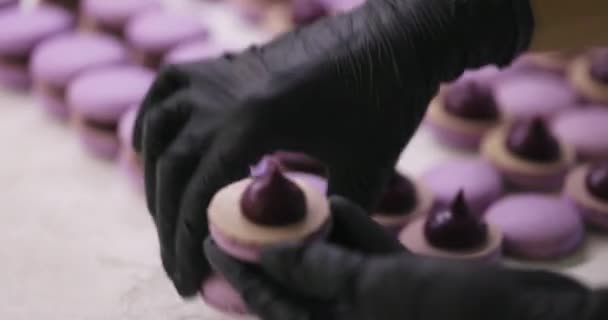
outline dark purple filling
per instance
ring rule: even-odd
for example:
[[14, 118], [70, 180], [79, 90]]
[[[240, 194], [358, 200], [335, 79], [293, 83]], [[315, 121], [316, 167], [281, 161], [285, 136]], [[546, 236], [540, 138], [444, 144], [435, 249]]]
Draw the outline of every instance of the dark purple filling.
[[291, 9], [292, 11], [292, 17], [293, 21], [297, 24], [309, 24], [322, 17], [327, 16], [329, 12], [325, 6], [321, 1], [317, 0], [293, 0]]
[[461, 190], [453, 201], [449, 210], [432, 213], [426, 222], [424, 232], [429, 243], [438, 248], [449, 250], [463, 250], [476, 248], [484, 244], [487, 240], [488, 234], [487, 225], [478, 217], [472, 214], [468, 207], [463, 190]]
[[297, 185], [288, 179], [282, 174], [280, 166], [276, 161], [268, 158], [265, 170], [258, 175], [252, 177], [252, 181], [243, 194], [240, 203], [243, 214], [247, 219], [256, 224], [270, 226], [283, 226], [293, 224], [302, 220], [306, 214], [306, 202], [304, 193]]
[[327, 176], [327, 169], [323, 163], [316, 159], [307, 155], [302, 153], [283, 151], [278, 151], [271, 155], [281, 166], [287, 170], [293, 171], [297, 171], [314, 174], [325, 177]]
[[604, 50], [599, 52], [591, 57], [590, 74], [593, 79], [599, 82], [608, 83], [608, 50]]
[[499, 112], [491, 88], [487, 85], [471, 80], [461, 80], [453, 84], [447, 89], [444, 100], [445, 109], [451, 114], [468, 119], [479, 120], [496, 120], [499, 116]]
[[594, 196], [604, 201], [608, 201], [608, 161], [606, 161], [595, 165], [591, 167], [589, 172], [586, 178], [586, 185], [590, 193]]
[[376, 211], [383, 214], [390, 215], [404, 215], [409, 213], [417, 206], [417, 194], [415, 186], [408, 178], [404, 177], [397, 173], [395, 173], [391, 178], [387, 188], [384, 193]]
[[541, 118], [535, 118], [530, 120], [525, 120], [515, 124], [510, 129], [507, 139], [507, 147], [509, 151], [520, 157], [533, 162], [552, 162], [558, 160], [561, 154], [559, 142], [549, 131]]

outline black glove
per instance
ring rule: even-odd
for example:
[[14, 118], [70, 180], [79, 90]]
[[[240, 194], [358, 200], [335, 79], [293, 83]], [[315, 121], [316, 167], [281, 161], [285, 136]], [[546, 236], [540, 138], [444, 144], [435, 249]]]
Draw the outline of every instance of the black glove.
[[211, 240], [206, 241], [205, 250], [211, 263], [241, 294], [245, 302], [264, 320], [401, 320], [406, 319], [429, 320], [603, 320], [608, 319], [608, 290], [593, 292], [575, 281], [560, 275], [543, 271], [519, 271], [485, 265], [424, 258], [411, 255], [407, 253], [379, 254], [365, 247], [365, 235], [375, 232], [377, 225], [365, 217], [361, 211], [353, 209], [349, 212], [341, 211], [340, 216], [356, 220], [357, 227], [341, 230], [354, 232], [351, 237], [359, 237], [361, 247], [356, 252], [351, 245], [350, 249], [321, 242], [310, 244], [289, 244], [273, 248], [263, 252], [260, 266], [246, 265], [236, 261], [219, 250]]
[[329, 193], [344, 196], [369, 209], [378, 197], [400, 153], [419, 125], [429, 101], [442, 81], [450, 80], [466, 69], [490, 63], [506, 64], [528, 44], [531, 18], [527, 0], [373, 0], [350, 13], [327, 18], [287, 34], [264, 46], [211, 61], [166, 67], [160, 73], [144, 101], [136, 121], [134, 142], [136, 150], [143, 153], [147, 204], [158, 228], [163, 265], [181, 295], [192, 296], [210, 270], [200, 247], [207, 234], [206, 208], [211, 198], [219, 188], [246, 175], [249, 167], [264, 154], [277, 150], [301, 151], [324, 162], [329, 170]]

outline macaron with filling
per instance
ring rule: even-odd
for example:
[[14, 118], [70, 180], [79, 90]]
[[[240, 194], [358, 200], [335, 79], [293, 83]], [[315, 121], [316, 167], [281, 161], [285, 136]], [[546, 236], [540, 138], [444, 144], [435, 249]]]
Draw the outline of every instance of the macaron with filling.
[[372, 219], [384, 227], [390, 232], [396, 234], [411, 221], [426, 215], [430, 212], [433, 206], [433, 197], [431, 192], [424, 186], [422, 182], [413, 180], [395, 171], [390, 180], [387, 187], [383, 194], [379, 203], [372, 215]]
[[67, 100], [70, 107], [74, 123], [81, 136], [81, 140], [85, 149], [93, 154], [103, 158], [112, 159], [117, 155], [119, 149], [118, 130], [118, 124], [122, 116], [130, 107], [140, 103], [153, 81], [155, 75], [147, 69], [136, 66], [124, 65], [122, 66], [113, 66], [84, 73], [72, 81], [68, 88]]
[[165, 63], [170, 64], [178, 64], [217, 58], [224, 54], [228, 48], [212, 40], [200, 40], [196, 41], [185, 43], [176, 47], [168, 53], [165, 59]]
[[580, 56], [574, 61], [569, 69], [568, 77], [571, 84], [579, 94], [589, 101], [604, 104], [608, 104], [608, 48], [601, 48]]
[[143, 165], [141, 157], [137, 154], [133, 148], [133, 140], [132, 142], [134, 126], [139, 108], [140, 107], [136, 105], [129, 108], [129, 110], [121, 117], [118, 128], [118, 136], [120, 144], [119, 164], [122, 170], [128, 178], [131, 183], [139, 190], [143, 190], [144, 186], [144, 180]]
[[80, 24], [83, 29], [113, 34], [123, 38], [126, 24], [135, 16], [147, 10], [158, 9], [161, 7], [161, 0], [122, 0], [118, 1], [98, 0], [83, 0], [81, 12], [81, 19]]
[[564, 178], [569, 169], [574, 165], [576, 157], [574, 149], [551, 133], [542, 118], [534, 118], [529, 120], [522, 120], [496, 129], [488, 134], [483, 141], [481, 149], [483, 156], [495, 166], [501, 173], [505, 181], [514, 187], [522, 189], [550, 191], [560, 189]]
[[68, 117], [68, 110], [65, 100], [65, 90], [71, 80], [86, 71], [109, 65], [124, 63], [128, 60], [128, 54], [126, 48], [115, 38], [101, 34], [79, 33], [74, 32], [59, 35], [43, 42], [33, 51], [30, 69], [34, 84], [34, 91], [44, 108], [52, 114], [62, 118]]
[[577, 95], [565, 80], [560, 78], [539, 74], [516, 73], [503, 76], [496, 84], [494, 88], [495, 98], [498, 106], [502, 114], [508, 119], [512, 120], [527, 119], [539, 116], [548, 119], [563, 111], [576, 107], [580, 102]]
[[46, 5], [39, 5], [33, 8], [24, 8], [17, 6], [6, 8], [0, 11], [0, 84], [11, 88], [22, 89], [28, 88], [31, 83], [29, 72], [30, 57], [34, 47], [44, 40], [50, 37], [66, 31], [73, 27], [74, 21], [71, 15], [62, 8]]
[[489, 223], [498, 227], [503, 232], [505, 253], [518, 257], [533, 259], [554, 259], [568, 255], [580, 247], [584, 238], [584, 229], [580, 215], [575, 208], [559, 197], [544, 194], [526, 193], [505, 197], [491, 206], [485, 214], [485, 220]]
[[153, 69], [158, 68], [165, 58], [165, 55], [177, 46], [183, 43], [208, 38], [209, 34], [208, 28], [201, 22], [198, 16], [175, 11], [165, 10], [152, 10], [140, 14], [133, 18], [126, 26], [126, 38], [129, 44], [132, 48], [135, 59], [142, 65]]
[[571, 110], [558, 115], [552, 122], [551, 128], [554, 135], [562, 141], [575, 149], [578, 159], [589, 161], [594, 161], [604, 159], [608, 159], [608, 139], [602, 137], [608, 137], [608, 108], [601, 106], [588, 106], [588, 107]]
[[503, 195], [504, 191], [503, 185], [499, 171], [488, 162], [482, 159], [468, 159], [464, 160], [456, 160], [443, 163], [431, 168], [422, 175], [421, 180], [433, 196], [434, 202], [434, 210], [447, 210], [460, 190], [463, 190], [466, 195], [467, 201], [467, 205], [470, 211], [478, 215], [482, 215], [489, 205]]
[[412, 252], [419, 255], [455, 260], [494, 263], [500, 260], [502, 245], [502, 234], [498, 228], [482, 220], [481, 216], [473, 213], [469, 210], [465, 193], [460, 190], [448, 209], [440, 210], [432, 213], [426, 217], [414, 221], [403, 229], [399, 236], [401, 243]]
[[572, 171], [568, 176], [565, 184], [563, 193], [566, 199], [570, 201], [581, 213], [588, 223], [604, 230], [608, 230], [608, 161], [603, 161], [598, 163], [582, 165]]
[[490, 83], [482, 82], [470, 77], [465, 77], [443, 88], [437, 96], [431, 101], [425, 122], [439, 141], [448, 146], [473, 150], [477, 149], [482, 138], [486, 133], [501, 123], [501, 115], [496, 103]]
[[307, 183], [303, 179], [292, 178], [282, 172], [280, 164], [270, 160], [265, 170], [257, 175], [238, 181], [223, 188], [212, 198], [208, 210], [208, 217], [210, 233], [217, 245], [226, 253], [240, 260], [252, 263], [259, 261], [260, 253], [264, 248], [287, 241], [310, 240], [324, 238], [329, 231], [331, 218], [328, 201], [325, 195], [316, 188]]

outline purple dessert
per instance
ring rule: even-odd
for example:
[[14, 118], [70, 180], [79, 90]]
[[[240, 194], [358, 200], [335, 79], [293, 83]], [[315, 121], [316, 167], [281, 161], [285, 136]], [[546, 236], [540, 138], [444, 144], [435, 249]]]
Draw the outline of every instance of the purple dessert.
[[578, 212], [564, 200], [550, 195], [529, 193], [531, 194], [521, 194], [505, 197], [490, 207], [485, 216], [487, 222], [496, 226], [502, 230], [505, 240], [505, 248], [508, 253], [515, 256], [536, 259], [553, 259], [568, 255], [581, 245], [584, 235], [584, 229]]
[[608, 84], [608, 50], [604, 49], [591, 56], [590, 63], [590, 67], [589, 72], [591, 77], [596, 81], [600, 82], [604, 84]]
[[324, 194], [301, 179], [292, 177], [282, 173], [280, 165], [275, 160], [267, 160], [265, 169], [252, 177], [230, 184], [218, 192], [213, 198], [207, 211], [209, 216], [210, 234], [221, 249], [238, 259], [249, 262], [257, 262], [261, 251], [267, 246], [286, 241], [307, 240], [317, 239], [325, 237], [330, 228], [330, 219], [329, 206]]
[[487, 225], [482, 221], [478, 215], [472, 214], [468, 207], [463, 190], [461, 190], [453, 201], [449, 210], [438, 211], [434, 213], [426, 220], [424, 232], [430, 244], [436, 247], [448, 250], [465, 250], [475, 248], [484, 244], [487, 240], [488, 234]]
[[138, 15], [131, 20], [126, 27], [126, 39], [133, 49], [136, 60], [143, 65], [154, 69], [160, 66], [164, 59], [166, 54], [178, 45], [191, 41], [208, 39], [209, 33], [207, 27], [203, 25], [196, 15], [191, 15], [181, 14], [174, 11], [160, 10], [151, 10]]
[[492, 89], [488, 82], [482, 82], [474, 76], [482, 73], [468, 75], [445, 87], [432, 102], [425, 122], [439, 140], [446, 145], [466, 149], [476, 149], [485, 133], [499, 124], [501, 116], [495, 101]]
[[597, 137], [608, 137], [608, 108], [601, 106], [592, 106], [583, 108], [560, 114], [552, 123], [552, 132], [561, 140], [575, 149], [577, 155], [581, 160], [594, 161], [608, 158], [608, 139], [602, 139]]
[[473, 159], [469, 160], [457, 160], [440, 164], [432, 168], [422, 175], [422, 179], [434, 197], [436, 210], [444, 210], [448, 209], [452, 201], [456, 196], [460, 190], [464, 190], [464, 192], [467, 196], [468, 207], [474, 214], [481, 215], [489, 205], [498, 199], [503, 193], [503, 183], [499, 173], [489, 162], [478, 159]]
[[265, 156], [259, 163], [252, 167], [251, 171], [253, 176], [263, 173], [267, 167], [268, 161], [273, 161], [278, 162], [287, 175], [291, 178], [299, 178], [304, 180], [322, 193], [326, 193], [327, 189], [327, 169], [323, 163], [305, 154], [296, 152], [278, 151], [270, 155]]
[[100, 34], [78, 33], [66, 33], [45, 41], [36, 47], [32, 55], [30, 71], [34, 81], [35, 93], [39, 98], [43, 107], [52, 114], [60, 118], [68, 118], [68, 109], [65, 99], [65, 91], [68, 84], [76, 77], [86, 71], [106, 66], [124, 63], [128, 60], [127, 50], [123, 47], [121, 43], [112, 37]]
[[124, 37], [124, 29], [129, 20], [138, 14], [145, 11], [160, 8], [161, 1], [157, 0], [122, 0], [118, 1], [98, 0], [84, 0], [82, 4], [81, 24], [84, 29], [104, 32], [116, 35], [120, 37]]
[[309, 24], [329, 14], [328, 9], [325, 4], [318, 0], [293, 0], [291, 3], [291, 10], [292, 18], [295, 23], [300, 25]]
[[280, 168], [280, 164], [271, 160], [268, 162], [265, 174], [254, 177], [252, 182], [245, 190], [241, 199], [241, 208], [244, 216], [254, 223], [264, 225], [278, 227], [296, 223], [302, 220], [306, 213], [306, 204], [303, 192], [292, 182], [281, 173]]
[[480, 216], [471, 212], [467, 203], [464, 191], [460, 190], [452, 202], [449, 209], [433, 212], [427, 217], [413, 222], [404, 229], [399, 236], [400, 241], [415, 254], [449, 259], [466, 260], [486, 262], [495, 262], [500, 258], [502, 237], [501, 233], [495, 228], [482, 221]]
[[388, 185], [381, 198], [372, 216], [375, 221], [387, 229], [389, 232], [397, 234], [404, 226], [414, 219], [427, 214], [431, 210], [433, 203], [432, 195], [422, 183], [414, 181], [407, 177], [395, 172], [389, 181]]
[[165, 63], [172, 64], [176, 64], [211, 59], [219, 57], [226, 52], [226, 47], [223, 46], [211, 40], [199, 40], [193, 42], [180, 45], [169, 52], [165, 59]]
[[583, 165], [575, 169], [569, 174], [565, 184], [564, 193], [565, 198], [571, 202], [581, 213], [587, 222], [592, 225], [605, 230], [608, 229], [608, 160], [591, 165]]
[[22, 8], [19, 6], [8, 7], [0, 11], [0, 83], [11, 88], [24, 89], [30, 86], [30, 78], [28, 70], [29, 67], [30, 55], [34, 47], [44, 40], [50, 37], [66, 31], [73, 27], [73, 19], [68, 12], [60, 8], [46, 5], [40, 5], [30, 9]]
[[521, 121], [513, 125], [509, 131], [506, 142], [508, 150], [519, 157], [528, 161], [541, 162], [553, 162], [559, 160], [561, 154], [559, 142], [549, 131], [541, 118], [533, 118], [535, 119]]

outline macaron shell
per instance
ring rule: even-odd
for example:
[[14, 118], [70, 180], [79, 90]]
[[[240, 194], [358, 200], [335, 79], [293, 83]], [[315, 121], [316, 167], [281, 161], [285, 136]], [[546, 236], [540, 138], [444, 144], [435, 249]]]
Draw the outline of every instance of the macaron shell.
[[139, 104], [145, 95], [152, 83], [154, 78], [154, 73], [147, 69], [134, 66], [113, 66], [85, 73], [77, 78], [69, 85], [68, 92], [68, 102], [70, 107], [74, 111], [85, 117], [101, 121], [117, 121], [133, 104]]
[[589, 101], [605, 104], [608, 103], [608, 85], [604, 84], [593, 79], [590, 74], [590, 68], [591, 64], [589, 59], [585, 54], [575, 60], [569, 68], [568, 73], [568, 77], [571, 84], [577, 91]]
[[33, 8], [22, 8], [18, 6], [7, 8], [0, 11], [0, 55], [16, 55], [28, 53], [33, 47], [46, 38], [56, 34], [70, 29], [73, 25], [74, 21], [70, 13], [65, 10], [55, 6], [41, 4]]
[[582, 165], [571, 171], [567, 178], [563, 192], [564, 198], [574, 205], [588, 222], [592, 225], [603, 229], [608, 230], [608, 201], [603, 201], [594, 196], [589, 192], [585, 181], [590, 168], [590, 165]]
[[129, 22], [126, 32], [128, 41], [136, 48], [141, 50], [158, 53], [167, 51], [179, 44], [197, 39], [202, 39], [207, 38], [208, 34], [207, 29], [196, 16], [189, 15], [167, 10], [153, 10], [139, 15]]
[[578, 98], [574, 91], [570, 88], [567, 82], [561, 79], [554, 77], [535, 74], [519, 74], [502, 78], [500, 83], [495, 86], [495, 96], [500, 109], [508, 118], [515, 119], [530, 118], [536, 116], [541, 116], [545, 118], [549, 118], [560, 112], [577, 106], [578, 102]]
[[75, 76], [85, 70], [112, 64], [116, 64], [126, 62], [128, 58], [127, 49], [116, 39], [106, 35], [90, 33], [70, 33], [56, 36], [42, 43], [34, 50], [31, 62], [31, 72], [35, 80], [47, 82], [57, 86], [64, 86]]
[[221, 312], [239, 314], [250, 314], [247, 306], [236, 290], [219, 274], [213, 274], [203, 282], [200, 293], [203, 300], [210, 306]]
[[586, 160], [595, 160], [608, 158], [608, 139], [597, 138], [600, 137], [608, 137], [608, 108], [601, 106], [594, 106], [570, 111], [560, 115], [552, 122], [552, 130], [556, 136], [566, 143], [574, 147], [579, 157]]
[[503, 237], [499, 229], [492, 225], [488, 225], [488, 240], [482, 247], [468, 250], [451, 251], [437, 248], [430, 244], [424, 234], [425, 219], [421, 218], [414, 221], [404, 228], [399, 235], [400, 242], [408, 249], [415, 254], [425, 256], [455, 260], [463, 260], [475, 262], [490, 263], [495, 263], [499, 261], [501, 257]]
[[93, 19], [102, 23], [102, 24], [117, 28], [123, 27], [131, 17], [145, 10], [160, 8], [162, 2], [158, 0], [122, 0], [118, 1], [100, 0], [84, 0], [82, 4], [82, 11], [86, 16], [93, 17]]
[[507, 252], [513, 255], [534, 259], [542, 259], [557, 258], [568, 254], [580, 246], [584, 236], [584, 230], [579, 213], [563, 199], [549, 195], [535, 194], [520, 194], [506, 197], [498, 201], [488, 209], [485, 218], [489, 223], [500, 228], [503, 233], [505, 240], [504, 244]]
[[217, 43], [210, 40], [203, 40], [181, 45], [172, 50], [167, 56], [165, 60], [167, 63], [172, 64], [184, 63], [188, 62], [204, 60], [219, 57], [226, 51], [224, 47]]
[[437, 209], [446, 208], [454, 198], [460, 189], [463, 189], [472, 211], [478, 214], [482, 214], [488, 206], [502, 195], [503, 191], [502, 181], [499, 173], [491, 164], [486, 161], [478, 159], [456, 161], [443, 163], [431, 169], [422, 175], [422, 180], [432, 193], [434, 197]]

